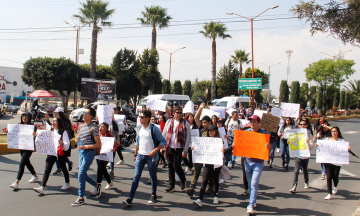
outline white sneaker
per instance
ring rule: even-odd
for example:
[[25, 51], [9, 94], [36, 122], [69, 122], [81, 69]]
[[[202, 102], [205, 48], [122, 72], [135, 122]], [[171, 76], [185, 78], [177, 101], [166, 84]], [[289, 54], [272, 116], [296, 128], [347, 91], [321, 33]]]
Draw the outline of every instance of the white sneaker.
[[89, 191], [90, 194], [94, 196], [98, 195], [97, 194], [97, 188], [92, 189], [94, 190]]
[[42, 195], [44, 195], [44, 190], [46, 190], [42, 187], [37, 187], [39, 188], [34, 188], [34, 191]]
[[280, 150], [279, 148], [278, 148], [276, 148], [276, 152], [278, 152], [279, 154]]
[[176, 182], [179, 182], [180, 180], [179, 176], [177, 174], [176, 176]]
[[325, 198], [325, 200], [331, 200], [332, 199], [332, 195], [330, 194], [328, 194]]
[[124, 160], [120, 160], [117, 164], [118, 165], [124, 164], [126, 162]]
[[186, 167], [185, 172], [186, 175], [192, 175], [192, 170], [190, 168]]
[[299, 174], [303, 174], [303, 170], [301, 170], [300, 169]]
[[253, 208], [253, 206], [249, 205], [247, 208], [247, 213], [252, 214], [254, 213]]
[[193, 200], [193, 204], [196, 204], [197, 206], [202, 207], [202, 201], [199, 199], [195, 200]]
[[222, 178], [220, 182], [221, 184], [225, 183], [225, 182]]
[[309, 186], [306, 182], [304, 188], [305, 189], [309, 189]]
[[333, 187], [332, 194], [334, 195], [338, 192], [338, 188], [337, 187]]
[[108, 190], [109, 190], [113, 188], [114, 187], [114, 183], [112, 181], [109, 185], [109, 182], [105, 188], [103, 189]]
[[326, 174], [322, 174], [321, 179], [321, 180], [325, 180], [326, 178]]
[[18, 188], [19, 190], [19, 185], [15, 182], [14, 182], [9, 186], [12, 188], [17, 190]]
[[214, 204], [218, 204], [219, 202], [218, 197], [214, 197], [213, 205]]
[[59, 189], [63, 190], [67, 190], [70, 189], [71, 186], [70, 183], [66, 183]]
[[109, 168], [110, 168], [110, 162], [109, 162], [106, 167]]
[[34, 183], [39, 180], [39, 177], [37, 177], [33, 176], [28, 182], [30, 183]]

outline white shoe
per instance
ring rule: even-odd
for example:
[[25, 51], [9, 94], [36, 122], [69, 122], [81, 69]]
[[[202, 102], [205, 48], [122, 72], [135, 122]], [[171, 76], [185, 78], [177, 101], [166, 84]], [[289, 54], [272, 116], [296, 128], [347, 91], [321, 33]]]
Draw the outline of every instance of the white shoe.
[[177, 174], [176, 176], [176, 182], [179, 182], [180, 180], [179, 176]]
[[59, 189], [63, 190], [67, 190], [70, 189], [71, 186], [70, 183], [66, 183]]
[[330, 194], [328, 194], [325, 198], [325, 200], [331, 200], [332, 199], [332, 195]]
[[98, 195], [97, 194], [97, 188], [92, 189], [94, 190], [89, 191], [90, 194], [94, 196]]
[[276, 148], [276, 152], [278, 152], [279, 154], [280, 150], [279, 148], [278, 148]]
[[321, 180], [325, 180], [326, 178], [326, 174], [322, 174], [321, 179]]
[[120, 160], [117, 164], [118, 165], [124, 164], [126, 162], [124, 160]]
[[334, 195], [338, 192], [338, 188], [337, 187], [333, 187], [332, 194]]
[[218, 204], [219, 202], [218, 197], [214, 197], [213, 205], [214, 204]]
[[192, 175], [192, 170], [187, 167], [186, 166], [185, 173], [187, 175]]
[[202, 201], [199, 199], [195, 200], [193, 200], [193, 203], [200, 207], [202, 207]]
[[14, 182], [9, 186], [12, 188], [17, 190], [18, 188], [19, 190], [19, 185], [15, 182]]
[[109, 168], [110, 168], [110, 162], [109, 162], [106, 167]]
[[42, 187], [38, 187], [40, 188], [34, 188], [34, 191], [42, 195], [44, 195], [44, 190], [46, 190]]
[[113, 188], [114, 187], [114, 183], [112, 181], [109, 185], [109, 182], [105, 188], [103, 189], [108, 190], [109, 190]]
[[309, 186], [306, 182], [304, 188], [305, 189], [309, 189]]
[[222, 178], [220, 182], [221, 184], [225, 183], [225, 182]]
[[249, 205], [247, 208], [247, 213], [252, 214], [254, 213], [253, 208], [253, 206]]
[[39, 177], [37, 177], [33, 176], [28, 182], [30, 183], [34, 183], [39, 180]]
[[303, 174], [303, 170], [301, 170], [300, 169], [299, 174]]

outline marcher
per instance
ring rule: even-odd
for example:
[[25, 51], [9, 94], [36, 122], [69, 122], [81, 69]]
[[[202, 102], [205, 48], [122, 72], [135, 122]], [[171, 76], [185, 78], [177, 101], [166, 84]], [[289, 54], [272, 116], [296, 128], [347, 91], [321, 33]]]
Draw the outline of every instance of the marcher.
[[152, 194], [148, 202], [150, 204], [157, 202], [156, 188], [157, 190], [157, 179], [156, 162], [158, 159], [159, 155], [158, 151], [164, 147], [166, 143], [166, 141], [157, 127], [151, 124], [150, 125], [151, 111], [145, 110], [140, 114], [140, 118], [141, 124], [137, 128], [137, 132], [136, 145], [134, 157], [135, 165], [135, 171], [130, 193], [129, 197], [125, 200], [123, 200], [123, 203], [129, 206], [131, 206], [136, 191], [138, 186], [142, 171], [146, 163], [148, 167], [151, 179], [152, 189]]
[[[321, 128], [321, 130], [317, 132], [316, 130], [315, 132], [317, 141], [318, 140], [323, 140], [328, 138], [331, 137], [331, 128], [329, 123], [327, 122], [325, 122]], [[326, 175], [325, 164], [323, 163], [321, 163], [322, 173], [321, 179], [324, 180], [326, 179]]]
[[[228, 119], [225, 123], [225, 127], [228, 131], [229, 133], [229, 137], [228, 142], [230, 147], [233, 147], [233, 143], [234, 135], [235, 130], [239, 130], [243, 127], [240, 120], [238, 118], [239, 116], [237, 111], [233, 111], [232, 114], [231, 118]], [[229, 150], [229, 155], [228, 153], [225, 157], [225, 164], [227, 167], [229, 160], [231, 163], [231, 167], [234, 168], [235, 168], [236, 160], [236, 156], [233, 155], [231, 150], [230, 152]]]
[[[192, 170], [193, 166], [192, 157], [191, 142], [189, 146], [189, 151], [188, 158], [184, 158], [183, 160], [186, 166], [185, 173], [187, 175], [192, 175]], [[183, 118], [189, 122], [190, 128], [192, 130], [198, 130], [198, 128], [194, 118], [194, 115], [191, 113], [189, 113]]]
[[[39, 178], [35, 171], [35, 170], [30, 161], [30, 158], [33, 152], [32, 150], [20, 150], [21, 159], [20, 161], [19, 168], [17, 176], [16, 181], [11, 184], [10, 187], [16, 190], [19, 189], [19, 183], [24, 173], [25, 166], [26, 166], [32, 175], [32, 178], [27, 182], [31, 183], [34, 183], [39, 180]], [[26, 112], [21, 115], [21, 120], [20, 124], [34, 125], [31, 123], [32, 116], [30, 112]], [[33, 134], [35, 139], [36, 134], [36, 132], [35, 134], [37, 128], [34, 126], [34, 130]], [[6, 133], [8, 132], [6, 129]]]
[[[117, 135], [115, 132], [115, 137], [116, 135], [120, 136], [116, 139], [117, 147], [116, 151], [120, 159], [117, 163], [117, 165], [121, 165], [125, 163], [124, 158], [122, 154], [121, 148], [120, 145], [120, 141], [124, 136], [124, 132], [122, 131], [118, 131]], [[113, 108], [114, 112], [114, 114], [121, 114], [120, 111], [121, 113], [120, 108], [121, 110], [120, 106], [117, 106]], [[110, 175], [112, 175], [114, 170], [114, 162], [112, 162], [111, 165], [111, 171]], [[124, 126], [125, 131], [128, 127], [128, 125], [126, 121], [126, 120], [123, 121], [124, 125]], [[114, 123], [116, 124], [115, 120], [114, 122], [113, 120], [113, 129], [114, 127]], [[114, 161], [115, 159], [115, 155], [116, 155], [114, 151]], [[123, 114], [125, 114], [124, 112]]]
[[39, 194], [44, 195], [45, 193], [45, 188], [50, 174], [53, 166], [56, 161], [58, 161], [60, 167], [64, 175], [65, 180], [65, 184], [59, 189], [63, 190], [67, 190], [71, 188], [70, 184], [69, 173], [66, 167], [66, 159], [69, 154], [70, 145], [70, 141], [66, 130], [63, 122], [61, 118], [57, 118], [55, 117], [52, 121], [52, 127], [51, 131], [61, 136], [60, 141], [59, 139], [59, 144], [62, 148], [63, 152], [61, 153], [64, 155], [59, 155], [59, 150], [57, 156], [49, 155], [47, 155], [45, 169], [43, 178], [41, 184], [41, 186], [37, 188], [34, 188], [34, 191], [38, 192]]
[[288, 166], [290, 161], [290, 153], [289, 149], [288, 138], [286, 134], [286, 130], [295, 129], [294, 121], [289, 117], [287, 117], [284, 122], [281, 126], [278, 131], [278, 135], [280, 138], [280, 152], [282, 160], [282, 167], [286, 169], [284, 170], [288, 170]]

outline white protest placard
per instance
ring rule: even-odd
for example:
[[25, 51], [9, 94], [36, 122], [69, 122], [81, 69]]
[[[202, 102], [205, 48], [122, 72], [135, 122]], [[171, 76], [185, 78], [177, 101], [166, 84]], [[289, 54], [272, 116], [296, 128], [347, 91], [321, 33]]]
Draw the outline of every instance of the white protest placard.
[[254, 115], [258, 115], [260, 118], [261, 120], [264, 113], [265, 113], [266, 115], [267, 111], [259, 110], [255, 110], [254, 113]]
[[296, 118], [299, 117], [300, 105], [301, 104], [289, 103], [282, 102], [281, 105], [281, 115], [285, 117], [292, 117]]
[[217, 112], [221, 115], [217, 116], [220, 118], [225, 118], [226, 109], [225, 107], [217, 106], [210, 106], [210, 110]]
[[228, 116], [232, 116], [232, 112], [234, 111], [238, 111], [237, 110], [233, 108], [229, 108], [226, 112], [230, 115]]
[[191, 140], [189, 148], [190, 147], [192, 146], [193, 138], [195, 138], [199, 137], [199, 129], [192, 129], [191, 132]]
[[196, 137], [198, 138], [193, 138], [193, 148], [192, 155], [193, 163], [208, 164], [218, 165], [222, 166], [223, 164], [223, 154], [221, 151], [223, 147], [223, 142], [221, 138], [205, 137]]
[[51, 131], [43, 130], [39, 130], [37, 131], [38, 135], [36, 137], [35, 141], [36, 151], [37, 153], [55, 156], [57, 156], [57, 150], [59, 145], [59, 141], [61, 137], [62, 136], [58, 134]]
[[218, 130], [222, 139], [224, 143], [224, 148], [227, 149], [229, 147], [228, 144], [227, 138], [224, 137], [226, 134], [225, 128], [224, 127], [220, 127], [219, 129], [218, 127]]
[[250, 127], [250, 124], [249, 126], [250, 122], [251, 121], [244, 119], [239, 119], [241, 123], [241, 127]]
[[119, 133], [123, 133], [121, 132], [125, 131], [125, 126], [123, 121], [126, 120], [126, 115], [121, 115], [118, 114], [114, 115], [115, 122], [117, 123], [119, 131]]
[[233, 98], [229, 98], [227, 103], [227, 107], [225, 108], [236, 108], [236, 102], [238, 98], [236, 97], [231, 97]]
[[100, 124], [104, 122], [108, 123], [110, 125], [112, 124], [113, 110], [113, 106], [111, 105], [98, 105], [97, 108], [97, 116]]
[[148, 100], [146, 104], [146, 108], [148, 108], [152, 110], [163, 111], [161, 112], [166, 112], [167, 101], [159, 100]]
[[306, 141], [308, 139], [307, 134], [307, 129], [292, 129], [287, 131], [289, 146], [290, 153], [290, 157], [310, 157], [310, 151], [308, 145]]
[[114, 117], [115, 121], [121, 121], [126, 120], [126, 115], [116, 114], [114, 114]]
[[190, 99], [185, 105], [183, 111], [183, 113], [193, 113], [194, 115], [194, 104]]
[[349, 143], [347, 142], [338, 141], [326, 140], [319, 140], [317, 141], [316, 154], [316, 163], [322, 163], [343, 164], [349, 164], [349, 154], [348, 149]]
[[34, 150], [34, 138], [33, 134], [34, 130], [34, 125], [16, 124], [8, 124], [7, 127], [8, 131], [7, 136], [7, 140], [8, 148], [13, 149], [30, 150]]
[[271, 113], [273, 116], [280, 117], [282, 116], [282, 112], [280, 108], [272, 108], [271, 111]]
[[205, 116], [209, 116], [211, 119], [213, 115], [217, 115], [215, 116], [219, 117], [220, 113], [207, 109], [203, 109], [201, 114], [200, 119], [201, 119]]
[[100, 137], [101, 141], [101, 145], [100, 154], [109, 152], [114, 148], [114, 144], [115, 138], [113, 137]]
[[108, 152], [106, 153], [102, 153], [99, 155], [95, 156], [95, 160], [96, 159], [104, 161], [113, 162], [113, 152]]

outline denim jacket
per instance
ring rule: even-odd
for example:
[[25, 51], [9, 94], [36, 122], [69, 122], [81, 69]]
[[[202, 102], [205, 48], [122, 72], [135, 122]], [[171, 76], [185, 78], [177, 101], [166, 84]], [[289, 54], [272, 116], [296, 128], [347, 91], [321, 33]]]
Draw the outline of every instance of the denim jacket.
[[[149, 126], [153, 128], [153, 132], [155, 139], [159, 141], [160, 142], [159, 145], [161, 145], [163, 147], [165, 146], [166, 142], [165, 138], [163, 137], [161, 132], [159, 128], [150, 123]], [[137, 127], [136, 144], [134, 145], [139, 146], [139, 133], [142, 126], [140, 123]], [[159, 158], [159, 153], [158, 151], [152, 159], [152, 162], [157, 162]], [[151, 139], [151, 141], [154, 146], [155, 149], [156, 147], [154, 141], [152, 138], [151, 134], [151, 130], [149, 130], [149, 135]]]

